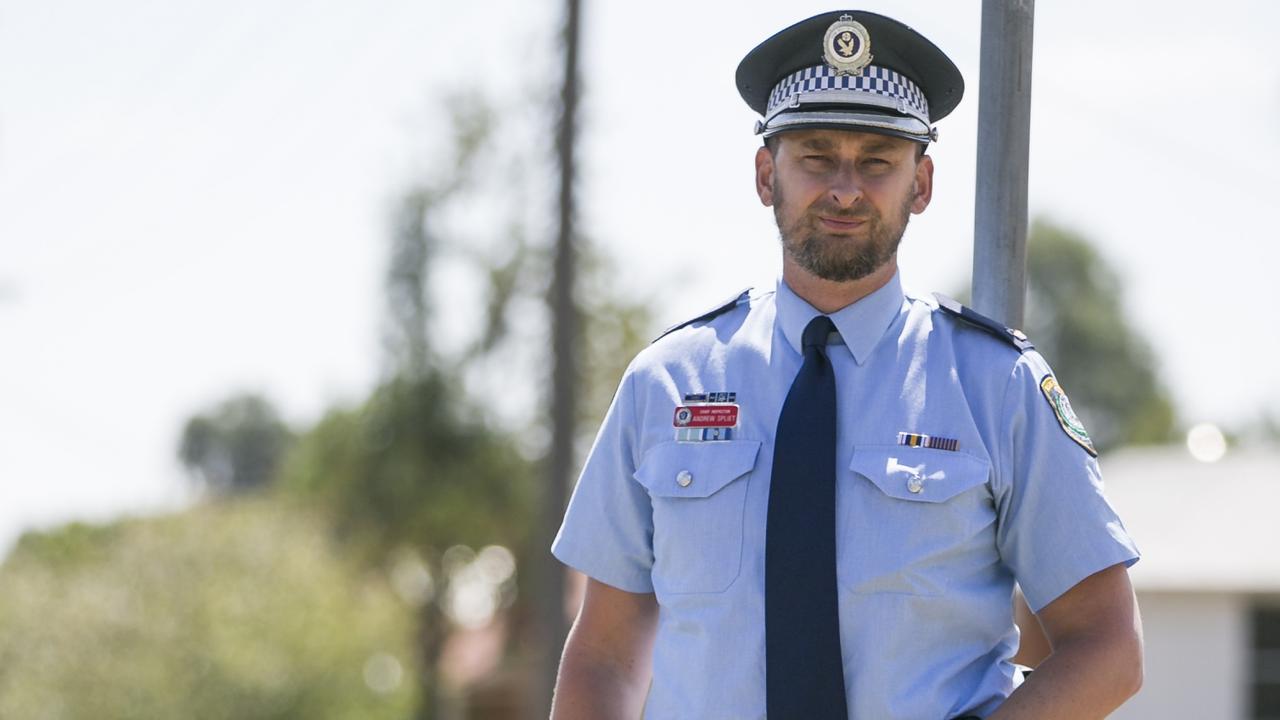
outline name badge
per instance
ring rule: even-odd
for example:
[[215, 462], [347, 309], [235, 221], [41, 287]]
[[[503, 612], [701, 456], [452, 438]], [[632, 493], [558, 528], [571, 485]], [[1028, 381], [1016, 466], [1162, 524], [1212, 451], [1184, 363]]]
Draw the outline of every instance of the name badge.
[[673, 426], [675, 430], [675, 439], [680, 442], [697, 442], [730, 440], [738, 424], [740, 407], [736, 402], [736, 392], [716, 392], [714, 393], [694, 393], [686, 394], [683, 399], [684, 403], [675, 408], [673, 414]]

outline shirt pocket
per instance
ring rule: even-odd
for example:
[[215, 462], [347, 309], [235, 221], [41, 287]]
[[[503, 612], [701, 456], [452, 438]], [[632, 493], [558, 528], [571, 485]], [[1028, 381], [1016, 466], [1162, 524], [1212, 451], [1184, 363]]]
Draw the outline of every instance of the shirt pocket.
[[713, 593], [725, 591], [739, 576], [742, 560], [743, 520], [749, 480], [761, 442], [737, 440], [695, 443], [664, 442], [646, 452], [634, 477], [650, 494], [653, 514], [653, 584], [658, 593]]
[[838, 573], [842, 585], [855, 592], [941, 595], [953, 584], [981, 574], [997, 556], [994, 544], [995, 507], [987, 484], [991, 464], [985, 459], [959, 452], [896, 446], [855, 446], [844, 488], [842, 543], [842, 559]]

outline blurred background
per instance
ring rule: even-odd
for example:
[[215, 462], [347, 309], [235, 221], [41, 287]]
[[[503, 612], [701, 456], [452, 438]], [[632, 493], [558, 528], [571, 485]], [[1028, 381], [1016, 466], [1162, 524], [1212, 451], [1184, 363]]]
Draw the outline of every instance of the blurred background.
[[[568, 466], [580, 462], [628, 359], [663, 328], [747, 287], [775, 284], [779, 257], [773, 217], [752, 191], [753, 115], [737, 95], [732, 74], [743, 54], [777, 29], [833, 6], [815, 3], [582, 2], [571, 210], [576, 276], [557, 285], [567, 4], [554, 2], [144, 0], [0, 2], [0, 644], [0, 718], [544, 718], [549, 669], [576, 604], [574, 579], [548, 561], [559, 487], [573, 481], [553, 438], [568, 431]], [[1280, 718], [1280, 370], [1273, 279], [1278, 258], [1273, 199], [1280, 187], [1280, 5], [1266, 0], [1136, 3], [1081, 0], [1036, 7], [1031, 145], [1028, 334], [1049, 359], [1099, 446], [1111, 496], [1145, 554], [1133, 571], [1147, 623], [1147, 685], [1116, 718]], [[908, 289], [967, 295], [971, 268], [981, 2], [878, 0], [859, 5], [907, 21], [949, 53], [967, 78], [967, 99], [940, 126], [934, 203], [909, 226], [899, 258]], [[569, 346], [552, 341], [559, 317], [577, 331]], [[569, 379], [552, 382], [557, 347]]]

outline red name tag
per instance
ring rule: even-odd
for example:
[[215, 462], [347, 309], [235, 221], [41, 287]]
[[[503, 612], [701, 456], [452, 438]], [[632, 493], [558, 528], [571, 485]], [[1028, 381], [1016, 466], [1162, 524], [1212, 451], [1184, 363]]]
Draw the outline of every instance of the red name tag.
[[739, 406], [735, 404], [717, 404], [709, 405], [680, 406], [675, 409], [673, 423], [675, 427], [704, 428], [729, 428], [737, 426]]

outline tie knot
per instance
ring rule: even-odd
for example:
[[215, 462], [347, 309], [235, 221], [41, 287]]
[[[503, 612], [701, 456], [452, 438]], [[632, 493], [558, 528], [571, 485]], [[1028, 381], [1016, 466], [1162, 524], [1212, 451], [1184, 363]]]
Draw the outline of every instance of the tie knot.
[[834, 325], [829, 316], [820, 315], [815, 317], [807, 324], [802, 336], [802, 348], [817, 347], [826, 347], [829, 335], [836, 330]]

